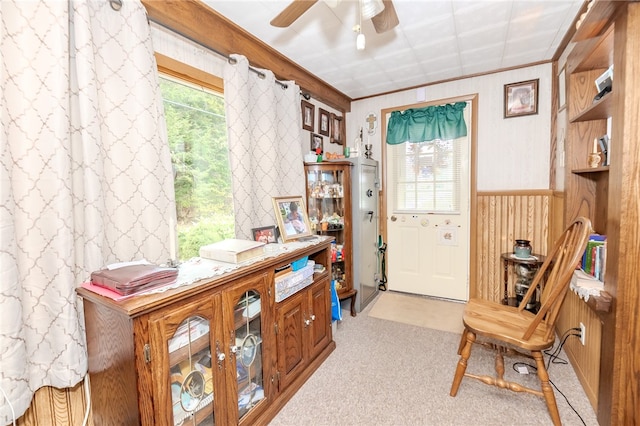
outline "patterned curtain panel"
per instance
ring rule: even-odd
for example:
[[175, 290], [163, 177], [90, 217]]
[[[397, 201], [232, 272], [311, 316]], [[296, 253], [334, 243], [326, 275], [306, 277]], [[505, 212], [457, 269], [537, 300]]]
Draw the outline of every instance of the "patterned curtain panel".
[[246, 57], [232, 54], [235, 64], [227, 63], [224, 72], [226, 110], [234, 202], [236, 238], [252, 239], [251, 228], [277, 224], [271, 197], [294, 195], [305, 196], [305, 183], [301, 137], [301, 113], [299, 87], [293, 82], [277, 83], [272, 72], [267, 70], [251, 71]]
[[[154, 263], [169, 259], [169, 222], [175, 218], [171, 165], [149, 29], [144, 8], [136, 1], [125, 1], [120, 11], [113, 10], [107, 1], [39, 1], [3, 0], [0, 4], [0, 89], [2, 96], [0, 118], [0, 385], [18, 417], [28, 408], [34, 392], [41, 386], [68, 387], [77, 384], [88, 372], [81, 302], [74, 291], [92, 272], [111, 262], [146, 258]], [[13, 414], [4, 396], [0, 394], [0, 422], [11, 423]]]

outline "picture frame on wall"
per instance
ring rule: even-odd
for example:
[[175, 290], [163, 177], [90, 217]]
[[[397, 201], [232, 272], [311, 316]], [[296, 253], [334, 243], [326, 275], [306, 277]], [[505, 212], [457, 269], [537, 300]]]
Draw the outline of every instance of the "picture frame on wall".
[[310, 150], [314, 152], [314, 153], [318, 153], [318, 148], [320, 150], [319, 154], [324, 152], [323, 145], [323, 137], [320, 135], [315, 133], [311, 133], [310, 140]]
[[315, 106], [309, 102], [303, 100], [301, 101], [302, 113], [302, 128], [309, 131], [314, 132], [314, 124]]
[[252, 234], [254, 241], [258, 241], [263, 242], [267, 244], [273, 243], [277, 243], [279, 234], [276, 225], [271, 225], [269, 226], [260, 227], [256, 228], [252, 228]]
[[318, 134], [325, 136], [330, 136], [330, 115], [329, 111], [319, 108], [319, 121]]
[[519, 82], [504, 85], [504, 118], [509, 118], [537, 114], [538, 112], [538, 87], [539, 79]]
[[283, 242], [291, 241], [312, 236], [311, 227], [303, 197], [301, 196], [284, 196], [282, 197], [272, 197], [273, 205], [278, 225]]
[[334, 143], [339, 145], [343, 144], [343, 118], [332, 113], [331, 116], [331, 129], [330, 143]]

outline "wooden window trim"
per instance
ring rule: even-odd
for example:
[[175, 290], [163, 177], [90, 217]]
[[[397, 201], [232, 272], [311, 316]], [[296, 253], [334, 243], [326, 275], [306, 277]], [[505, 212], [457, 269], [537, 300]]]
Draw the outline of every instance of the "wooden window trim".
[[156, 52], [155, 55], [159, 73], [160, 72], [191, 83], [220, 93], [224, 93], [223, 79], [212, 75], [206, 72]]

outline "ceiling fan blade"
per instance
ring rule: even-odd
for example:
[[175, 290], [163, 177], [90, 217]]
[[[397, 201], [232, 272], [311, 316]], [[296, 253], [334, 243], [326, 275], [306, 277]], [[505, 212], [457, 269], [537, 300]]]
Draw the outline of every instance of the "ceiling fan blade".
[[291, 3], [274, 18], [270, 22], [271, 25], [277, 27], [288, 27], [312, 6], [318, 1], [316, 0], [295, 0]]
[[383, 33], [392, 29], [399, 24], [399, 20], [392, 2], [392, 0], [382, 0], [385, 7], [383, 11], [371, 18], [374, 27], [377, 33]]

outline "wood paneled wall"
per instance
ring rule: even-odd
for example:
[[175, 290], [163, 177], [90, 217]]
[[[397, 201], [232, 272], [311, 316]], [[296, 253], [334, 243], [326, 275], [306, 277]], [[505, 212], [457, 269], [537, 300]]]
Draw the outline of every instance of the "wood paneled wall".
[[[30, 406], [23, 416], [19, 418], [15, 423], [19, 426], [39, 426], [43, 425], [60, 426], [82, 426], [87, 406], [83, 382], [81, 382], [73, 388], [60, 389], [48, 386], [43, 387], [37, 390]], [[92, 417], [90, 414], [86, 425], [91, 426], [93, 425]]]
[[578, 337], [568, 337], [563, 347], [585, 391], [593, 408], [597, 411], [599, 386], [600, 358], [602, 331], [602, 322], [595, 312], [573, 292], [569, 291], [563, 305], [556, 325], [558, 336], [572, 328], [579, 328], [580, 323], [584, 324], [586, 331], [584, 347]]
[[502, 253], [512, 252], [515, 239], [530, 239], [534, 254], [546, 254], [550, 243], [550, 231], [553, 217], [552, 212], [554, 199], [552, 190], [518, 190], [520, 191], [478, 192], [477, 197], [477, 225], [476, 229], [477, 253], [476, 258], [477, 270], [475, 282], [476, 288], [476, 297], [488, 300], [497, 301], [502, 300], [504, 279], [503, 270], [503, 263], [500, 257]]

